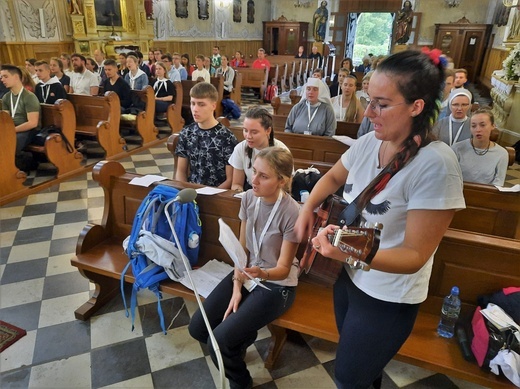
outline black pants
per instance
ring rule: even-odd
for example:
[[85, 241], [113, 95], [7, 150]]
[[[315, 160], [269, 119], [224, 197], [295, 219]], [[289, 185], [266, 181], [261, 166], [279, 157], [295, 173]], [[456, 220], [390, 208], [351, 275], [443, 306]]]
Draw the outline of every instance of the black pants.
[[336, 321], [340, 336], [335, 363], [335, 378], [337, 387], [341, 389], [369, 388], [380, 375], [387, 364], [396, 354], [411, 332], [419, 309], [419, 304], [392, 303], [376, 299], [368, 295], [356, 287], [345, 270], [343, 269], [334, 287], [334, 302]]
[[[295, 294], [295, 287], [283, 287], [266, 281], [265, 285], [272, 290], [267, 290], [258, 286], [251, 293], [242, 287], [242, 298], [238, 311], [229, 315], [224, 322], [222, 319], [227, 308], [233, 291], [232, 271], [214, 290], [203, 303], [208, 318], [221, 352], [225, 369], [225, 375], [230, 381], [230, 388], [242, 388], [249, 384], [251, 376], [242, 357], [244, 350], [256, 340], [257, 331], [277, 318], [290, 308], [294, 300]], [[218, 367], [216, 356], [199, 309], [190, 320], [189, 331], [191, 336], [203, 343], [208, 343], [213, 363]]]

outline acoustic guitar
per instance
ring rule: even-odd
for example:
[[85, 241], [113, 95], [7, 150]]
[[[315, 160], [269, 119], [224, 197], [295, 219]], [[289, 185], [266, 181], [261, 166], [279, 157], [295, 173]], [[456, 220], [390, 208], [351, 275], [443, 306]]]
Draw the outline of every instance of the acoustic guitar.
[[[315, 250], [311, 240], [322, 228], [329, 224], [340, 225], [339, 220], [341, 212], [349, 205], [344, 199], [336, 195], [331, 195], [326, 199], [318, 210], [316, 219], [313, 226], [312, 235], [309, 239], [304, 253], [300, 261], [300, 276], [304, 271], [307, 281], [328, 287], [332, 287], [345, 263], [325, 257]], [[379, 223], [371, 226], [359, 216], [354, 223], [358, 226], [351, 225], [342, 229], [338, 228], [334, 234], [328, 236], [331, 243], [345, 253], [347, 258], [352, 257], [366, 263], [370, 263], [379, 248], [380, 234], [382, 227]]]

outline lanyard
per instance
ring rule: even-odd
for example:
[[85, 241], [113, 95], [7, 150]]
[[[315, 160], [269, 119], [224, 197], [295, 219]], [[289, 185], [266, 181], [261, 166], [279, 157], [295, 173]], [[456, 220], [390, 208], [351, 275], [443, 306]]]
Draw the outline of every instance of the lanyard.
[[320, 105], [322, 104], [320, 103], [319, 102], [314, 112], [311, 117], [311, 108], [309, 102], [307, 102], [308, 118], [309, 121], [307, 127], [309, 131], [311, 123], [312, 122], [316, 115]]
[[[42, 87], [42, 95], [43, 101], [45, 104], [47, 100], [50, 93], [50, 85], [46, 84], [43, 84], [39, 86]], [[47, 85], [47, 91], [45, 94], [45, 88]]]
[[450, 146], [457, 142], [460, 135], [463, 127], [467, 119], [467, 118], [463, 121], [457, 132], [455, 136], [455, 138], [453, 138], [453, 131], [452, 126], [453, 126], [451, 118], [450, 117], [449, 124], [449, 138]]
[[[79, 79], [78, 81], [77, 78], [78, 77], [74, 77], [75, 80], [73, 88], [74, 89], [74, 93], [78, 93], [77, 89], [79, 89], [79, 86], [80, 84], [83, 80], [86, 73], [86, 70]], [[79, 74], [77, 73], [76, 73], [74, 74]]]
[[166, 79], [163, 79], [159, 80], [159, 78], [156, 82], [156, 86], [158, 83], [158, 86], [155, 92], [155, 96], [156, 98], [162, 86], [164, 85], [165, 89], [166, 93], [167, 92], [167, 88]]
[[12, 91], [10, 97], [11, 109], [11, 116], [14, 120], [15, 115], [19, 102], [21, 96], [23, 92], [24, 89], [23, 86], [19, 93], [15, 104], [13, 109], [13, 94]]
[[134, 76], [131, 71], [129, 72], [130, 86], [132, 90], [134, 90], [135, 82], [135, 81], [140, 75], [139, 70], [140, 70], [139, 68]]
[[253, 218], [252, 223], [252, 234], [253, 246], [255, 257], [255, 259], [258, 263], [259, 259], [259, 254], [262, 243], [265, 236], [269, 227], [272, 222], [275, 215], [280, 205], [283, 196], [283, 192], [281, 189], [279, 192], [278, 198], [273, 208], [270, 213], [269, 217], [264, 227], [260, 236], [257, 242], [255, 225], [258, 217], [260, 202], [260, 198], [257, 199], [255, 206]]

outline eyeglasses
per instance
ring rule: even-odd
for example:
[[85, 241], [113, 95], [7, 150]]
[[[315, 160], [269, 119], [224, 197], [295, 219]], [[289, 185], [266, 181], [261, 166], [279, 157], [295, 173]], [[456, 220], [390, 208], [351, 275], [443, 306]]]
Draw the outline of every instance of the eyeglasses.
[[389, 108], [405, 104], [407, 104], [407, 102], [406, 101], [392, 105], [382, 104], [379, 101], [379, 99], [372, 99], [367, 101], [367, 107], [368, 107], [375, 112], [377, 116], [381, 116], [381, 113], [383, 109]]
[[461, 103], [463, 104], [456, 103], [458, 104], [452, 104], [451, 106], [456, 109], [465, 108], [469, 107], [470, 104], [466, 103]]

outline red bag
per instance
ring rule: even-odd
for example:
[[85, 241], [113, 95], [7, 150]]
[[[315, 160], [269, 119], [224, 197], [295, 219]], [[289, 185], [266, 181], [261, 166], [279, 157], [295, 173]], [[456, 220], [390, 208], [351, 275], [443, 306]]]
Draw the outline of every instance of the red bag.
[[474, 336], [472, 340], [471, 347], [473, 353], [476, 359], [479, 366], [482, 367], [489, 348], [489, 333], [485, 323], [485, 320], [483, 316], [480, 312], [482, 308], [477, 307], [473, 316], [472, 321], [472, 327]]

